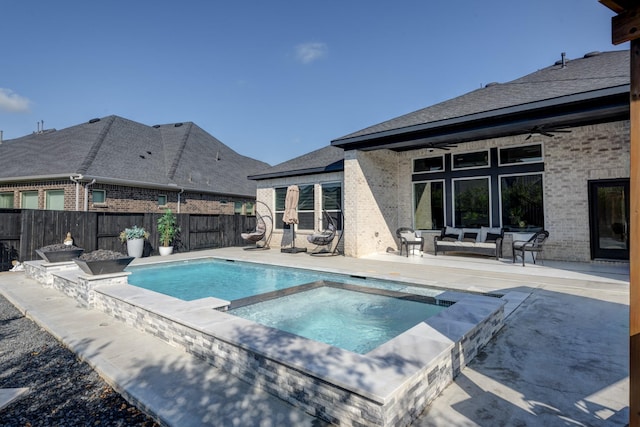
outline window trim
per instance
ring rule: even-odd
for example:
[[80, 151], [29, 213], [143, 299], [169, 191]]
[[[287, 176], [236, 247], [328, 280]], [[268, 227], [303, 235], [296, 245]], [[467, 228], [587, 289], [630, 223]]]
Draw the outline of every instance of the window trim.
[[493, 223], [492, 206], [493, 208], [492, 193], [492, 186], [491, 175], [483, 175], [481, 176], [468, 176], [455, 178], [451, 178], [451, 202], [452, 210], [451, 221], [453, 227], [464, 227], [461, 225], [456, 224], [456, 214], [455, 205], [456, 197], [455, 186], [455, 182], [458, 181], [478, 180], [482, 179], [486, 180], [487, 184], [488, 200], [488, 217], [489, 227], [491, 227]]
[[[158, 194], [157, 199], [158, 207], [164, 207], [168, 206], [168, 196], [165, 194]], [[164, 204], [161, 204], [160, 198], [164, 198]]]
[[[503, 147], [498, 147], [497, 157], [498, 167], [515, 166], [544, 163], [545, 152], [544, 151], [544, 144], [540, 142], [541, 143], [533, 143], [516, 145]], [[530, 146], [540, 146], [541, 155], [540, 160], [523, 162], [515, 163], [501, 163], [501, 151], [516, 148], [522, 148]]]
[[[452, 153], [451, 158], [451, 171], [459, 171], [480, 169], [484, 169], [491, 168], [491, 158], [490, 149], [485, 149], [486, 150], [463, 151], [465, 152]], [[454, 160], [456, 156], [467, 154], [471, 154], [472, 153], [486, 153], [487, 159], [487, 163], [486, 165], [466, 167], [455, 167], [455, 162]]]

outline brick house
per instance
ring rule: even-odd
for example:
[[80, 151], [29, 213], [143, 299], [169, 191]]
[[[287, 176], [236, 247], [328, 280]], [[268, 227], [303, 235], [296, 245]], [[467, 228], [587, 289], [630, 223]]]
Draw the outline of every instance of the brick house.
[[[395, 229], [402, 226], [409, 226], [421, 232], [427, 244], [426, 251], [433, 251], [433, 238], [444, 226], [467, 227], [488, 226], [505, 228], [504, 257], [510, 257], [510, 241], [527, 237], [537, 230], [546, 229], [551, 234], [543, 256], [548, 259], [588, 262], [601, 259], [629, 260], [628, 224], [629, 208], [629, 86], [629, 51], [589, 52], [581, 58], [570, 60], [562, 56], [556, 63], [510, 82], [491, 84], [450, 100], [383, 122], [332, 141], [330, 146], [344, 150], [340, 169], [326, 179], [341, 184], [345, 255], [357, 257], [396, 248]], [[286, 171], [279, 165], [251, 178], [258, 181], [257, 199], [275, 207], [284, 185], [309, 183], [313, 178], [302, 169]], [[318, 230], [322, 196], [316, 192], [314, 208], [314, 228]], [[301, 161], [294, 159], [288, 164], [299, 165]]]
[[59, 130], [40, 130], [30, 135], [0, 142], [0, 208], [13, 208], [124, 212], [161, 212], [167, 207], [178, 213], [205, 213], [214, 214], [253, 213], [256, 185], [246, 176], [269, 166], [265, 163], [240, 155], [193, 123], [188, 122], [149, 126], [113, 115]]

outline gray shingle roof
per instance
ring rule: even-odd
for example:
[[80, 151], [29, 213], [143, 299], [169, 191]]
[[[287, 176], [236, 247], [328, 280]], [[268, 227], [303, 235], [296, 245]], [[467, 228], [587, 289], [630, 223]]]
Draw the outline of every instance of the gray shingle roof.
[[566, 67], [558, 63], [507, 83], [491, 84], [463, 95], [369, 127], [336, 139], [331, 143], [340, 143], [353, 138], [363, 139], [369, 136], [373, 137], [381, 133], [409, 131], [412, 127], [454, 118], [462, 118], [476, 114], [517, 106], [521, 106], [540, 101], [626, 85], [630, 83], [629, 50], [587, 54], [584, 58], [566, 61]]
[[257, 174], [249, 176], [250, 179], [259, 180], [280, 177], [305, 175], [329, 172], [340, 171], [344, 169], [344, 152], [342, 148], [327, 146], [279, 164], [262, 171]]
[[116, 116], [109, 116], [60, 130], [49, 130], [2, 142], [0, 146], [0, 182], [11, 180], [27, 180], [34, 177], [60, 177], [80, 174], [90, 177], [98, 177], [130, 183], [135, 186], [143, 184], [160, 185], [174, 184], [182, 188], [199, 191], [255, 197], [256, 184], [246, 176], [268, 167], [266, 163], [240, 155], [193, 123], [173, 124], [149, 126]]

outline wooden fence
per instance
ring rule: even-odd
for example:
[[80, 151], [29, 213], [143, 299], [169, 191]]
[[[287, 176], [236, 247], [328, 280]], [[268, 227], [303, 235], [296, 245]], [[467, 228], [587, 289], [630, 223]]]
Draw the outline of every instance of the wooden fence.
[[[67, 233], [71, 232], [75, 245], [84, 248], [85, 252], [101, 249], [126, 252], [125, 248], [118, 238], [121, 231], [134, 225], [142, 227], [150, 233], [145, 250], [145, 256], [158, 254], [157, 248], [158, 244], [157, 221], [162, 213], [133, 213], [89, 212], [16, 209], [0, 209], [0, 272], [11, 269], [13, 260], [24, 261], [38, 259], [35, 249], [52, 244], [62, 243]], [[174, 244], [176, 252], [185, 252], [201, 249], [240, 246], [246, 244], [240, 236], [241, 233], [255, 228], [255, 216], [236, 215], [176, 214], [177, 221], [182, 231]]]

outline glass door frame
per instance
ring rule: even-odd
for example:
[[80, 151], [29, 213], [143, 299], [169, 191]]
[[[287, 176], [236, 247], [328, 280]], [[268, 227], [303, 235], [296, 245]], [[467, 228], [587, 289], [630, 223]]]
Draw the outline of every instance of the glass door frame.
[[[588, 182], [589, 223], [590, 233], [590, 241], [591, 259], [629, 260], [629, 234], [628, 229], [629, 225], [630, 205], [630, 183], [629, 179], [611, 179], [607, 180], [596, 180]], [[600, 240], [598, 201], [598, 189], [608, 187], [623, 187], [624, 191], [625, 213], [625, 223], [622, 228], [626, 230], [626, 249], [613, 249], [601, 248], [599, 244]]]

